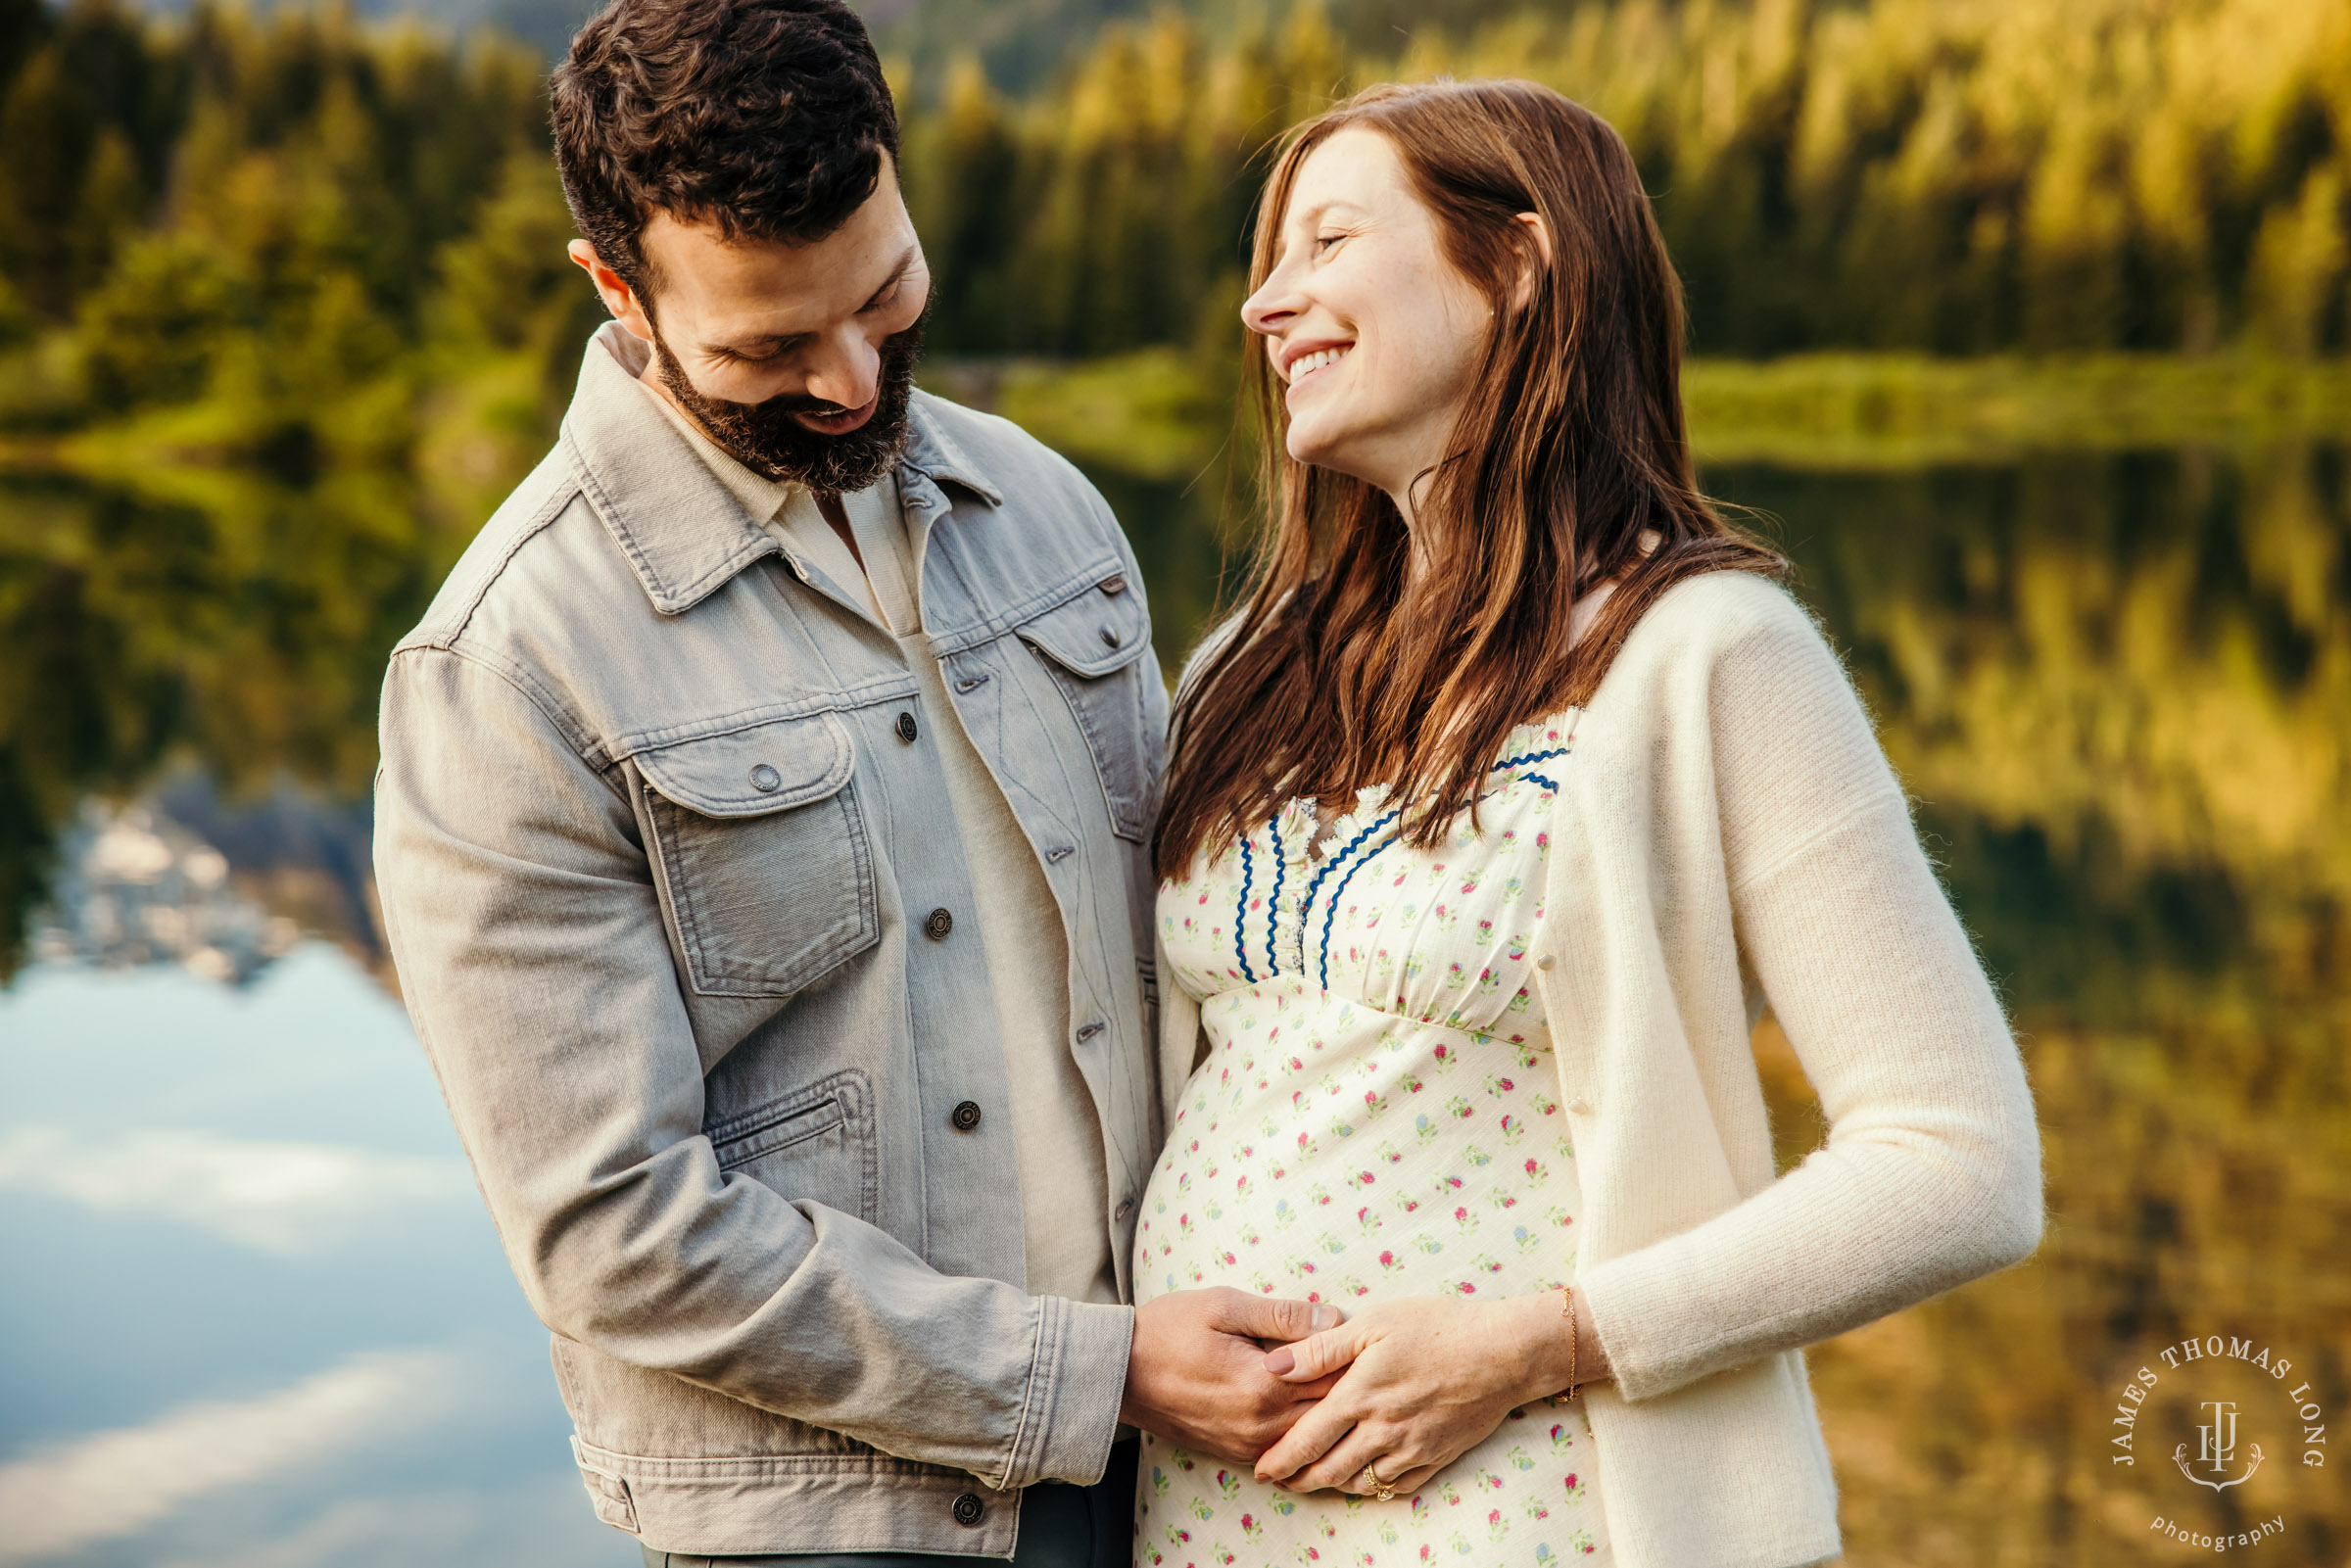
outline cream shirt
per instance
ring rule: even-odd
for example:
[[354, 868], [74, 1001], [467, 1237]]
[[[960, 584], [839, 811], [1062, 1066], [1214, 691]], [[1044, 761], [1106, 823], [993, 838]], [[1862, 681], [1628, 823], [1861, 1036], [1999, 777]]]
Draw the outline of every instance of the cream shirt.
[[640, 382], [647, 395], [689, 439], [718, 479], [790, 554], [863, 599], [874, 623], [892, 637], [919, 689], [926, 717], [920, 739], [936, 744], [973, 889], [975, 925], [985, 956], [1007, 1072], [1025, 1227], [1026, 1287], [1031, 1294], [1103, 1304], [1119, 1303], [1107, 1225], [1107, 1162], [1095, 1106], [1069, 1046], [1069, 954], [1061, 915], [1037, 858], [998, 784], [968, 736], [922, 629], [919, 584], [929, 519], [910, 527], [893, 476], [840, 499], [858, 546], [855, 556], [824, 517], [813, 492], [798, 483], [769, 480], [724, 452], [660, 394]]

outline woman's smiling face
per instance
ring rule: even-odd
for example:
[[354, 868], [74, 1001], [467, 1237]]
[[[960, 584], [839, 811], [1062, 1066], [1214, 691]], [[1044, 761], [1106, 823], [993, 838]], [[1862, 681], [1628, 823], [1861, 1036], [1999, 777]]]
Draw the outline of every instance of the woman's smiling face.
[[1408, 519], [1414, 514], [1403, 488], [1441, 457], [1484, 353], [1493, 303], [1446, 258], [1436, 218], [1415, 192], [1393, 145], [1383, 133], [1359, 125], [1337, 129], [1301, 163], [1276, 237], [1273, 269], [1242, 308], [1243, 320], [1264, 339], [1289, 416], [1286, 447], [1292, 459], [1351, 475], [1394, 495]]

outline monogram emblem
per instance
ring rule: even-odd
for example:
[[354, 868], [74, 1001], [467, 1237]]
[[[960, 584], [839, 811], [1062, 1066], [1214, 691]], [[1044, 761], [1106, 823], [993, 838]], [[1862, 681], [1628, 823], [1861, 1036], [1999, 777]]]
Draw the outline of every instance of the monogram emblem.
[[[2233, 1402], [2208, 1401], [2201, 1405], [2212, 1417], [2199, 1425], [2200, 1447], [2196, 1464], [2222, 1474], [2235, 1457], [2237, 1409]], [[2244, 1483], [2260, 1466], [2263, 1456], [2259, 1444], [2248, 1445], [2250, 1460], [2242, 1474], [2227, 1480], [2214, 1480], [2195, 1474], [2186, 1457], [2186, 1445], [2183, 1442], [2175, 1448], [2175, 1460], [2183, 1475], [2193, 1483], [2219, 1491]]]

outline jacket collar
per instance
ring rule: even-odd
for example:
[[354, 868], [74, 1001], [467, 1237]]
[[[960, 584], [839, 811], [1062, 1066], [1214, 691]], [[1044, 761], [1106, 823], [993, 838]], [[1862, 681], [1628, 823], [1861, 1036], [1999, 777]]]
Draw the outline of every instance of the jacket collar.
[[[606, 322], [591, 339], [559, 441], [570, 449], [587, 496], [658, 612], [675, 616], [695, 606], [758, 559], [780, 553], [781, 547], [683, 432], [645, 404], [642, 390], [631, 384], [647, 360], [648, 348], [614, 322]], [[950, 481], [1000, 506], [1002, 495], [944, 429], [927, 393], [916, 392], [909, 410], [909, 441], [897, 468], [902, 496], [936, 490], [936, 481]]]

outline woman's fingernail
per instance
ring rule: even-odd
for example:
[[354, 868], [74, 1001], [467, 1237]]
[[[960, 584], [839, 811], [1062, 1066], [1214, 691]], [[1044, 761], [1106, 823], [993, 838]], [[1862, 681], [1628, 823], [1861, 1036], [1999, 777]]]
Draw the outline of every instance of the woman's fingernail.
[[1297, 1361], [1293, 1353], [1287, 1346], [1267, 1354], [1266, 1368], [1271, 1374], [1277, 1376], [1286, 1375], [1294, 1369]]
[[1312, 1319], [1314, 1329], [1319, 1332], [1334, 1328], [1339, 1325], [1341, 1318], [1338, 1308], [1328, 1304], [1318, 1304], [1313, 1310]]

